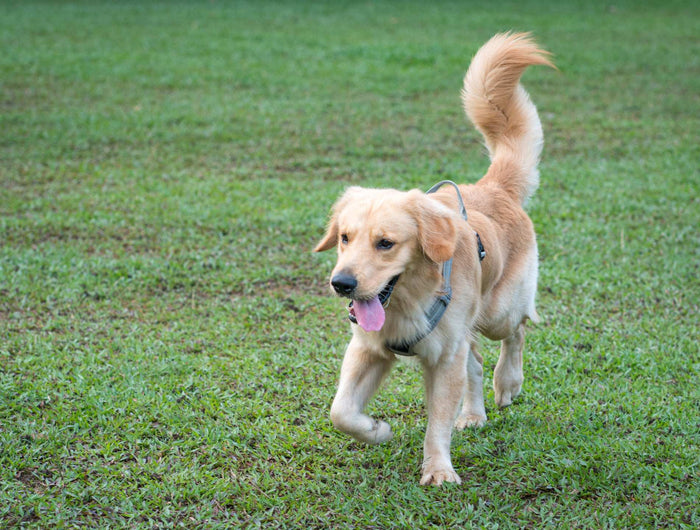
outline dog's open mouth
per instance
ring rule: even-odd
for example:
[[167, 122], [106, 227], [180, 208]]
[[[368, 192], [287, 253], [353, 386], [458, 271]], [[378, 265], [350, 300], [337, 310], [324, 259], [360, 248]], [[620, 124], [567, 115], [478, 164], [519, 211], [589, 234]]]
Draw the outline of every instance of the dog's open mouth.
[[352, 300], [348, 307], [350, 321], [359, 325], [366, 331], [379, 331], [383, 326], [385, 319], [385, 313], [384, 309], [388, 304], [395, 285], [400, 275], [396, 275], [385, 286], [378, 295], [368, 300]]

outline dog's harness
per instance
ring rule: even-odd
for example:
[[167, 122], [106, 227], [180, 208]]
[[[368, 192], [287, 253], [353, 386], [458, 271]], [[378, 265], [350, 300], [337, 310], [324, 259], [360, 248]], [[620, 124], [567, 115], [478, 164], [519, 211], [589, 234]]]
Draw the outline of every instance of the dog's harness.
[[[394, 354], [405, 356], [413, 356], [417, 354], [412, 350], [413, 346], [422, 340], [435, 329], [446, 310], [451, 300], [452, 291], [451, 284], [452, 258], [442, 263], [442, 268], [443, 284], [441, 292], [429, 308], [425, 313], [425, 317], [428, 323], [426, 330], [409, 340], [405, 340], [397, 344], [389, 343], [384, 344]], [[448, 179], [435, 184], [425, 194], [430, 194], [435, 192], [445, 184], [449, 184], [455, 188], [460, 208], [460, 213], [464, 220], [467, 221], [467, 212], [458, 185]], [[479, 234], [475, 232], [476, 237], [478, 254], [480, 263], [485, 258], [486, 253]]]

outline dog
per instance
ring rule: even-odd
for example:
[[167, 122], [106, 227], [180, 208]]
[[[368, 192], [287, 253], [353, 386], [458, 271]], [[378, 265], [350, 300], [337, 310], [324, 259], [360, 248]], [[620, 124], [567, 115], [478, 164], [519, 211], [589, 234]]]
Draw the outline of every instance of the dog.
[[319, 252], [337, 248], [337, 262], [329, 278], [332, 291], [350, 300], [349, 314], [353, 334], [344, 356], [337, 391], [329, 413], [334, 427], [369, 445], [385, 442], [393, 436], [389, 425], [362, 412], [399, 355], [415, 355], [423, 367], [428, 417], [420, 485], [462, 482], [451, 462], [450, 447], [453, 428], [482, 427], [487, 420], [483, 396], [483, 360], [476, 347], [477, 333], [502, 344], [493, 379], [496, 405], [506, 408], [521, 391], [523, 380], [523, 350], [526, 320], [538, 321], [535, 305], [538, 271], [538, 254], [534, 226], [523, 208], [539, 184], [538, 164], [543, 144], [543, 133], [537, 110], [519, 81], [528, 65], [553, 66], [549, 53], [538, 47], [528, 32], [496, 34], [476, 53], [465, 76], [461, 97], [467, 116], [483, 136], [492, 161], [485, 175], [473, 185], [458, 185], [451, 183], [432, 193], [351, 187], [334, 203], [326, 234], [313, 251]]

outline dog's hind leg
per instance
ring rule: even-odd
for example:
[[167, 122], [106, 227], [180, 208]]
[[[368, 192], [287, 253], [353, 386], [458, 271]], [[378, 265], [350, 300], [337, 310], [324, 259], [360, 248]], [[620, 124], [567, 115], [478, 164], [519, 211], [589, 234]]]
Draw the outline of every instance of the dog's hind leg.
[[456, 421], [455, 426], [458, 430], [462, 430], [466, 427], [481, 427], [485, 424], [487, 420], [484, 403], [483, 390], [483, 358], [477, 351], [475, 341], [470, 341], [469, 352], [467, 362], [467, 368], [466, 391], [461, 412]]
[[342, 365], [338, 389], [331, 408], [331, 420], [335, 427], [341, 431], [351, 435], [358, 440], [370, 444], [379, 444], [392, 438], [392, 432], [390, 426], [385, 422], [374, 419], [363, 413], [365, 406], [375, 392], [393, 364], [393, 360], [367, 351], [351, 340], [346, 352]]
[[525, 331], [524, 323], [520, 323], [512, 335], [502, 341], [501, 352], [496, 366], [494, 372], [493, 384], [496, 404], [500, 407], [506, 407], [512, 404], [512, 400], [516, 398], [520, 393], [524, 379], [523, 374], [523, 359], [522, 355], [523, 351]]

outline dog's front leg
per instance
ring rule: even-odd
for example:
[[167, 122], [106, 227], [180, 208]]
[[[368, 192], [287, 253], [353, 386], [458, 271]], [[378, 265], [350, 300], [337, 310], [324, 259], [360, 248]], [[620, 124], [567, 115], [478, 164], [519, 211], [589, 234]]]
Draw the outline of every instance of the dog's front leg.
[[363, 348], [354, 337], [348, 346], [342, 365], [339, 386], [331, 408], [331, 419], [334, 426], [338, 429], [352, 436], [358, 440], [370, 444], [379, 444], [392, 438], [392, 432], [390, 426], [385, 422], [374, 419], [363, 413], [364, 408], [393, 364], [393, 359], [382, 357], [380, 353], [375, 353]]
[[424, 370], [426, 390], [426, 398], [428, 410], [428, 424], [425, 438], [424, 451], [423, 474], [421, 480], [421, 485], [433, 484], [438, 486], [445, 482], [461, 482], [460, 478], [453, 468], [450, 455], [450, 447], [452, 430], [465, 390], [466, 367], [468, 347], [465, 341], [459, 347], [455, 354], [439, 360], [436, 365], [425, 365]]

